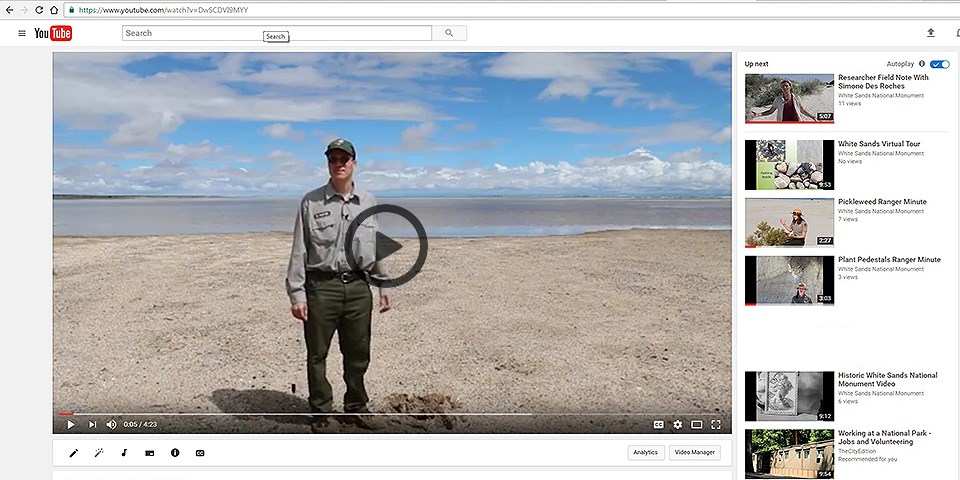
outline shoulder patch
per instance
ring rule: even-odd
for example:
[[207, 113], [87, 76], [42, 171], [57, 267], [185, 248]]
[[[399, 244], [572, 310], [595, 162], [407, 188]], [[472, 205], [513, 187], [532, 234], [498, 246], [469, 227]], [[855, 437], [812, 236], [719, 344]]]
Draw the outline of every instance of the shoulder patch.
[[323, 211], [314, 214], [313, 218], [316, 219], [322, 218], [331, 215], [331, 211]]

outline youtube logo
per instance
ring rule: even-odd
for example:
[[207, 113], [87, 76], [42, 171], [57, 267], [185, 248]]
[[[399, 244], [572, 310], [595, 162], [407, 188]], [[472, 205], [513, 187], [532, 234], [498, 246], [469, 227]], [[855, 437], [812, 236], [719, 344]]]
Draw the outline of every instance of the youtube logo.
[[39, 28], [35, 28], [36, 38], [41, 39], [48, 38], [52, 41], [68, 41], [72, 40], [73, 36], [72, 26], [66, 25], [54, 25], [48, 30]]

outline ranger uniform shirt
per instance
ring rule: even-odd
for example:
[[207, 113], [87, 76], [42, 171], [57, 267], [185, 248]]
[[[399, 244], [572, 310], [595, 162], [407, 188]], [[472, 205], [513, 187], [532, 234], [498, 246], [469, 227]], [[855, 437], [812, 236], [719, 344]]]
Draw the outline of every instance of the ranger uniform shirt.
[[[345, 198], [337, 192], [329, 182], [324, 186], [316, 189], [303, 196], [295, 223], [292, 246], [286, 281], [287, 292], [291, 303], [306, 302], [305, 284], [307, 271], [318, 271], [339, 273], [348, 272], [351, 268], [346, 258], [345, 244], [347, 231], [351, 222], [364, 210], [377, 205], [375, 196], [355, 187], [352, 193]], [[371, 215], [359, 225], [353, 239], [352, 251], [358, 267], [377, 278], [386, 278], [387, 274], [384, 265], [376, 260], [376, 249], [377, 215]]]
[[808, 225], [806, 221], [802, 221], [800, 224], [794, 223], [790, 223], [791, 231], [790, 236], [795, 238], [804, 235], [808, 230]]

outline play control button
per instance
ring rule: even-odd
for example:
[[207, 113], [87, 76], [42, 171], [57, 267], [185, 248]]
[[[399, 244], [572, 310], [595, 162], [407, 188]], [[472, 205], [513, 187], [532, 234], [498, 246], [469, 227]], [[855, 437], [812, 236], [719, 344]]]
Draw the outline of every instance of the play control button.
[[379, 261], [395, 253], [401, 249], [402, 245], [386, 235], [383, 234], [377, 230], [376, 235], [376, 260]]
[[365, 270], [369, 271], [372, 267], [374, 262], [379, 262], [400, 250], [404, 246], [378, 230], [377, 216], [371, 219], [374, 215], [383, 214], [394, 214], [403, 218], [415, 229], [419, 243], [419, 251], [415, 262], [409, 270], [401, 275], [388, 278], [369, 278], [370, 282], [379, 287], [388, 288], [399, 286], [409, 281], [419, 273], [426, 261], [428, 245], [425, 229], [419, 219], [409, 211], [396, 205], [382, 204], [366, 209], [356, 216], [350, 224], [346, 233], [345, 244], [345, 256], [352, 271]]

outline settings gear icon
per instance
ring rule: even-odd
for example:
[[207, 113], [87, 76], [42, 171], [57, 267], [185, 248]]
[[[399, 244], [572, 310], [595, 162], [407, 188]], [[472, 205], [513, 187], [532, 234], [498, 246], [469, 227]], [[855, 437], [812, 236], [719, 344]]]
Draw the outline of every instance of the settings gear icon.
[[680, 430], [683, 426], [683, 422], [679, 420], [675, 420], [673, 423], [673, 428], [677, 430]]

